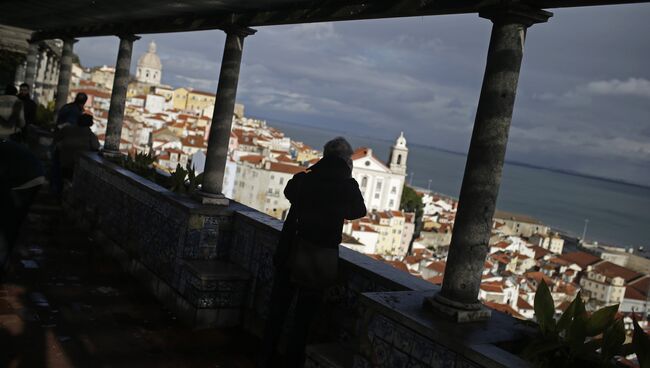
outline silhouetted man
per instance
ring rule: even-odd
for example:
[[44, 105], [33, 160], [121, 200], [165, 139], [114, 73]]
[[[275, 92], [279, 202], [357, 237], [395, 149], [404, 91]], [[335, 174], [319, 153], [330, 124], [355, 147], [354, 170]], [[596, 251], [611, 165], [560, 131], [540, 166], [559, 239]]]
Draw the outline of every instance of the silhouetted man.
[[[284, 225], [274, 260], [276, 269], [268, 319], [259, 363], [260, 367], [271, 367], [272, 357], [282, 330], [282, 326], [293, 298], [297, 297], [293, 326], [288, 340], [287, 361], [282, 367], [298, 368], [303, 365], [305, 347], [310, 324], [322, 303], [322, 290], [336, 282], [336, 273], [338, 261], [338, 248], [340, 243], [344, 219], [351, 220], [366, 216], [366, 208], [357, 181], [351, 177], [352, 165], [351, 156], [353, 152], [349, 143], [341, 136], [325, 144], [324, 157], [305, 172], [296, 174], [287, 184], [283, 194], [292, 204]], [[301, 257], [321, 272], [304, 275], [299, 274]], [[334, 270], [334, 278], [332, 282], [322, 264], [331, 252], [333, 250], [333, 265], [328, 262], [325, 266]], [[306, 249], [314, 255], [299, 256]], [[319, 280], [319, 277], [328, 277], [328, 280]]]
[[80, 118], [84, 111], [84, 106], [88, 98], [86, 94], [80, 91], [76, 96], [73, 102], [66, 104], [62, 107], [58, 113], [56, 124], [59, 128], [66, 124], [77, 126]]
[[30, 96], [30, 88], [28, 84], [22, 83], [19, 87], [19, 91], [17, 97], [22, 101], [25, 121], [27, 126], [34, 123], [36, 118], [36, 111], [37, 107], [35, 103]]

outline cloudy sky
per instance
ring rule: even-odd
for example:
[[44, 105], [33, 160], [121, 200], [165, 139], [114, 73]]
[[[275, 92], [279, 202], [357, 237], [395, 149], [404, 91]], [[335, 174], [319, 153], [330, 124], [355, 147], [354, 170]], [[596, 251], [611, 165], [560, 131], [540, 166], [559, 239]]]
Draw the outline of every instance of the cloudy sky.
[[[266, 119], [335, 129], [380, 138], [394, 138], [402, 129], [409, 141], [461, 152], [467, 151], [485, 65], [491, 23], [474, 15], [464, 15], [265, 27], [259, 28], [257, 34], [246, 39], [238, 97], [246, 106], [247, 115]], [[650, 8], [649, 4], [555, 10], [548, 23], [533, 26], [528, 33], [508, 149], [507, 159], [650, 185]], [[163, 83], [215, 92], [225, 35], [219, 31], [146, 35], [136, 44], [132, 69], [151, 39], [156, 41], [163, 66]], [[82, 39], [75, 48], [85, 66], [115, 64], [118, 40], [112, 37]]]

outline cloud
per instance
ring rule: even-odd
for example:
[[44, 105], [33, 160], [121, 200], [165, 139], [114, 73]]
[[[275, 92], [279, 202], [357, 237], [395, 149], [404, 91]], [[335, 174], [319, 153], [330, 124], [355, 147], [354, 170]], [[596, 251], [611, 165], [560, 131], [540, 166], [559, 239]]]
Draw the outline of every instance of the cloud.
[[587, 93], [595, 95], [609, 95], [630, 96], [650, 98], [650, 81], [643, 78], [629, 78], [627, 81], [623, 81], [615, 79], [604, 81], [598, 81], [590, 82], [584, 89]]
[[[467, 148], [473, 126], [485, 65], [492, 23], [473, 14], [428, 17], [261, 27], [255, 35], [246, 38], [237, 100], [246, 104], [247, 112], [256, 117], [331, 128], [358, 135], [393, 139], [396, 131], [404, 130], [410, 142], [463, 151]], [[556, 10], [549, 23], [532, 26], [528, 31], [508, 149], [509, 159], [650, 184], [650, 171], [638, 169], [650, 166], [648, 139], [650, 135], [650, 71], [647, 67], [650, 49], [638, 46], [647, 43], [649, 5], [640, 4]], [[152, 38], [156, 40], [163, 65], [163, 82], [178, 86], [187, 86], [210, 91], [216, 90], [224, 38], [223, 31], [207, 31], [145, 36], [135, 44], [134, 63]], [[115, 37], [81, 40], [76, 48], [85, 65], [114, 64], [118, 45]]]

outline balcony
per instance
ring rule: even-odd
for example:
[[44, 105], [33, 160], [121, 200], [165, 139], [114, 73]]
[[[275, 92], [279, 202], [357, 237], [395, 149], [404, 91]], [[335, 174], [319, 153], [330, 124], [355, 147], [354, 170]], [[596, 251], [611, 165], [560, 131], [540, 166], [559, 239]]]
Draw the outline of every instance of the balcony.
[[[405, 1], [395, 6], [381, 2], [331, 2], [286, 1], [268, 4], [257, 1], [188, 2], [179, 8], [177, 2], [163, 0], [154, 7], [142, 2], [115, 1], [81, 9], [78, 0], [58, 4], [57, 17], [39, 1], [0, 4], [0, 23], [33, 30], [25, 60], [25, 83], [34, 84], [39, 41], [63, 39], [55, 108], [65, 105], [69, 90], [75, 37], [120, 36], [103, 153], [82, 156], [62, 208], [46, 204], [46, 197], [35, 207], [14, 263], [12, 277], [4, 288], [3, 333], [20, 352], [5, 359], [12, 364], [41, 365], [45, 360], [73, 366], [95, 365], [96, 361], [119, 365], [168, 365], [252, 367], [260, 336], [267, 321], [274, 270], [272, 259], [281, 229], [280, 221], [224, 197], [222, 188], [244, 42], [257, 31], [248, 27], [315, 22], [447, 14], [476, 13], [493, 23], [486, 66], [442, 289], [356, 252], [340, 248], [340, 283], [328, 292], [328, 308], [322, 312], [307, 351], [307, 367], [525, 367], [529, 365], [513, 353], [532, 331], [507, 315], [486, 310], [477, 299], [499, 187], [527, 29], [537, 23], [546, 22], [552, 14], [540, 8], [582, 6], [629, 1], [453, 2]], [[112, 163], [121, 156], [120, 141], [133, 45], [140, 33], [182, 32], [220, 28], [227, 34], [208, 143], [202, 186], [196, 197], [177, 195]], [[52, 228], [41, 226], [56, 220], [63, 222]]]
[[[42, 195], [34, 207], [13, 264], [14, 274], [6, 286], [4, 299], [10, 307], [1, 320], [6, 327], [13, 320], [21, 319], [28, 328], [14, 334], [22, 338], [16, 359], [28, 359], [23, 343], [44, 336], [53, 341], [42, 348], [45, 355], [54, 354], [76, 366], [89, 361], [117, 362], [121, 359], [149, 364], [163, 361], [146, 352], [161, 349], [182, 366], [191, 362], [231, 362], [222, 366], [251, 366], [267, 316], [274, 271], [272, 261], [282, 222], [232, 201], [227, 207], [204, 205], [193, 199], [173, 193], [120, 167], [96, 154], [87, 154], [80, 159], [62, 209], [47, 203], [48, 198]], [[422, 307], [423, 300], [438, 291], [432, 284], [349, 249], [340, 247], [341, 281], [332, 291], [327, 310], [322, 312], [308, 348], [308, 367], [382, 367], [413, 366], [432, 367], [503, 367], [526, 366], [525, 362], [501, 347], [511, 345], [530, 332], [513, 318], [495, 311], [489, 321], [461, 325]], [[185, 336], [189, 341], [179, 342], [174, 335]]]

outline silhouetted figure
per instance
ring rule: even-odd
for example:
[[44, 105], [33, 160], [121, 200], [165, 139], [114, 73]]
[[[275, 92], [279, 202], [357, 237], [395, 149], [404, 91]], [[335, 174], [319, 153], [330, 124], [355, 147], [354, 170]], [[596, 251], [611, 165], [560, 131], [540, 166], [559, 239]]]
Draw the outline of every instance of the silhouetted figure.
[[57, 195], [61, 195], [63, 180], [72, 178], [74, 166], [81, 153], [89, 151], [98, 151], [100, 146], [97, 136], [90, 129], [93, 123], [93, 115], [83, 114], [78, 119], [77, 125], [65, 124], [62, 128], [55, 132], [54, 139], [54, 151], [52, 169], [52, 186], [53, 192]]
[[4, 138], [7, 139], [11, 138], [13, 140], [18, 138], [21, 130], [25, 125], [25, 121], [23, 109], [23, 105], [19, 98], [16, 95], [18, 90], [11, 84], [6, 86], [4, 95], [0, 96], [0, 139]]
[[86, 94], [80, 91], [76, 96], [73, 102], [66, 104], [62, 107], [58, 113], [57, 118], [56, 125], [60, 128], [66, 124], [74, 125], [78, 125], [78, 121], [84, 111], [84, 106], [88, 98]]
[[22, 101], [25, 121], [27, 126], [35, 123], [37, 106], [30, 96], [30, 88], [28, 84], [22, 83], [19, 87], [19, 91], [17, 97]]
[[[353, 152], [349, 143], [341, 136], [325, 144], [324, 157], [305, 172], [296, 174], [287, 184], [283, 194], [292, 204], [283, 228], [274, 260], [276, 271], [270, 305], [270, 311], [266, 325], [259, 367], [271, 367], [275, 349], [282, 331], [282, 327], [293, 298], [297, 298], [293, 327], [290, 333], [287, 348], [287, 363], [281, 367], [302, 367], [304, 360], [304, 352], [310, 324], [322, 303], [322, 292], [328, 285], [329, 280], [314, 280], [302, 282], [305, 278], [297, 274], [299, 248], [308, 249], [314, 254], [313, 260], [318, 263], [327, 258], [320, 255], [320, 250], [333, 250], [335, 263], [332, 267], [336, 270], [338, 259], [338, 247], [340, 243], [344, 219], [352, 220], [366, 215], [366, 208], [357, 182], [351, 177], [352, 165], [351, 156]], [[322, 272], [322, 277], [326, 277], [327, 272]]]
[[45, 181], [43, 168], [39, 160], [24, 146], [6, 139], [0, 138], [0, 280], [4, 270], [5, 266], [15, 243], [21, 225], [36, 194], [41, 186]]

